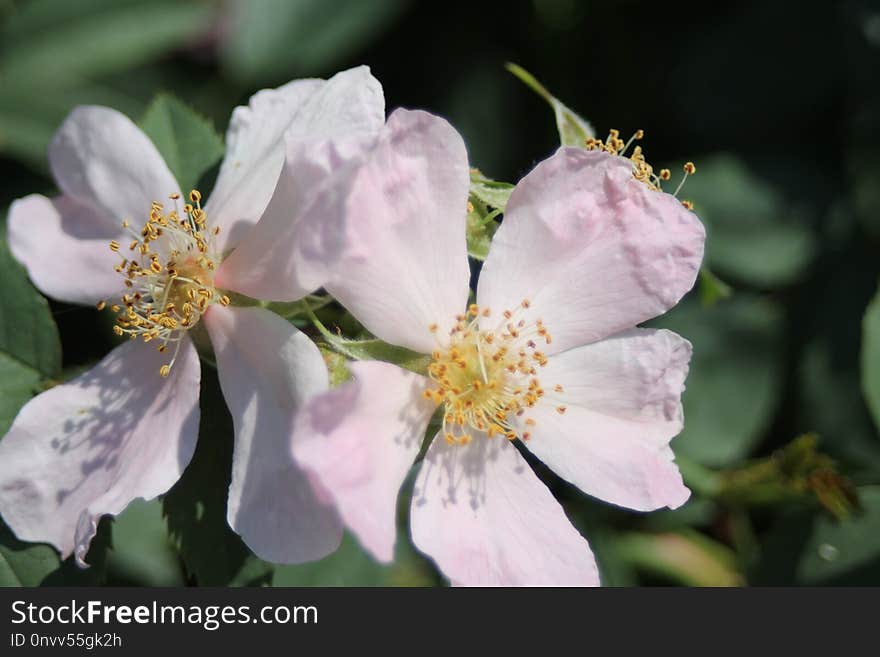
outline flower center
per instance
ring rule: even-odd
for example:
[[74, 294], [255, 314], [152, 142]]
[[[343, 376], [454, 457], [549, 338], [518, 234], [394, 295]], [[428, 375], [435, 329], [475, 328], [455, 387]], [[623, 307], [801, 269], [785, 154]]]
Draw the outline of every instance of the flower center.
[[[221, 259], [214, 246], [214, 238], [219, 232], [219, 227], [208, 230], [206, 214], [200, 205], [201, 194], [193, 189], [189, 196], [191, 203], [184, 204], [182, 217], [176, 208], [166, 213], [162, 203], [153, 202], [148, 220], [140, 234], [131, 229], [127, 219], [121, 224], [134, 238], [129, 245], [130, 258], [124, 257], [115, 270], [124, 276], [124, 284], [128, 290], [111, 309], [117, 316], [114, 331], [120, 336], [124, 335], [147, 342], [156, 341], [158, 351], [164, 353], [170, 344], [175, 344], [171, 360], [159, 369], [163, 377], [169, 376], [185, 332], [197, 324], [200, 318], [211, 304], [229, 305], [229, 298], [215, 289], [212, 276]], [[121, 245], [115, 240], [110, 242], [110, 249], [119, 254]], [[176, 207], [181, 195], [173, 194], [170, 198]], [[98, 305], [99, 311], [107, 305], [103, 300]]]
[[[620, 138], [618, 129], [611, 129], [606, 139], [588, 138], [585, 143], [587, 150], [601, 150], [613, 155], [628, 158], [632, 164], [633, 176], [654, 191], [663, 191], [662, 182], [670, 180], [671, 176], [671, 170], [663, 168], [656, 174], [653, 167], [647, 161], [640, 145], [636, 145], [628, 156], [626, 154], [632, 144], [644, 138], [644, 130], [637, 130], [626, 143]], [[696, 171], [695, 165], [691, 162], [687, 162], [683, 167], [684, 175], [672, 195], [677, 197], [689, 175], [693, 175]], [[693, 210], [693, 205], [690, 201], [682, 200], [682, 204], [689, 210]]]
[[[467, 314], [458, 317], [447, 349], [434, 351], [427, 373], [436, 385], [425, 391], [424, 396], [443, 408], [443, 436], [448, 443], [464, 445], [471, 441], [473, 430], [491, 436], [502, 435], [511, 440], [518, 438], [529, 440], [529, 431], [518, 432], [516, 427], [522, 424], [529, 428], [536, 422], [525, 416], [522, 423], [514, 423], [514, 418], [526, 415], [529, 409], [547, 395], [538, 376], [539, 369], [547, 364], [547, 357], [539, 348], [539, 344], [551, 344], [552, 337], [540, 319], [530, 323], [516, 317], [519, 311], [529, 307], [529, 300], [524, 300], [516, 311], [505, 310], [497, 328], [490, 330], [480, 328], [480, 320], [485, 324], [491, 313], [490, 309], [471, 305]], [[564, 392], [558, 384], [552, 391], [558, 393]], [[565, 413], [565, 406], [556, 406], [558, 412]], [[432, 324], [431, 331], [436, 332], [438, 327]]]

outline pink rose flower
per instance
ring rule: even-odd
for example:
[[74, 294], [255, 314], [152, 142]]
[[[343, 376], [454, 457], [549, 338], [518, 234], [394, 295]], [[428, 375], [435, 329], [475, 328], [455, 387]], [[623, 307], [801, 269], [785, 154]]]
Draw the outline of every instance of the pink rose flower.
[[464, 234], [470, 174], [464, 142], [450, 125], [428, 113], [399, 110], [391, 115], [378, 141], [351, 172], [347, 197], [339, 202], [344, 247], [335, 255], [329, 247], [321, 256], [335, 259], [324, 284], [377, 338], [432, 356], [426, 377], [385, 362], [352, 362], [353, 381], [313, 398], [299, 415], [294, 457], [323, 483], [348, 527], [378, 560], [393, 558], [397, 493], [422, 445], [428, 421], [439, 407], [442, 426], [431, 442], [417, 476], [411, 508], [411, 538], [456, 585], [598, 585], [596, 563], [587, 544], [512, 442], [517, 440], [556, 473], [585, 492], [616, 505], [641, 510], [680, 506], [689, 498], [668, 443], [683, 428], [681, 397], [691, 352], [691, 344], [672, 332], [635, 327], [673, 307], [694, 283], [702, 260], [705, 232], [700, 220], [679, 201], [634, 178], [634, 161], [604, 152], [562, 147], [517, 184], [480, 275], [475, 303], [468, 307], [470, 271]]
[[[9, 244], [39, 289], [57, 300], [91, 304], [110, 298], [118, 317], [115, 330], [134, 339], [116, 348], [86, 374], [42, 393], [23, 407], [0, 445], [0, 514], [20, 539], [52, 543], [65, 557], [74, 552], [81, 566], [101, 515], [120, 513], [135, 497], [150, 499], [166, 491], [178, 480], [193, 455], [199, 427], [200, 363], [189, 330], [204, 325], [214, 349], [220, 383], [234, 422], [234, 456], [228, 502], [228, 522], [258, 556], [276, 562], [301, 562], [320, 558], [338, 547], [343, 527], [324, 495], [293, 461], [289, 451], [295, 418], [305, 398], [328, 387], [327, 371], [317, 346], [285, 320], [261, 307], [232, 307], [228, 295], [238, 291], [255, 297], [294, 300], [312, 291], [307, 270], [265, 289], [241, 278], [239, 272], [262, 267], [259, 242], [269, 236], [286, 259], [296, 259], [300, 248], [298, 227], [329, 173], [376, 136], [385, 121], [382, 88], [365, 66], [338, 74], [330, 80], [297, 80], [277, 89], [261, 91], [233, 113], [227, 135], [227, 150], [210, 200], [202, 210], [199, 193], [182, 198], [176, 180], [150, 140], [126, 116], [104, 107], [77, 107], [65, 121], [49, 146], [49, 161], [61, 195], [51, 199], [35, 194], [16, 201], [9, 212]], [[300, 184], [297, 198], [271, 198], [282, 168]], [[280, 235], [276, 215], [283, 210], [286, 234]]]

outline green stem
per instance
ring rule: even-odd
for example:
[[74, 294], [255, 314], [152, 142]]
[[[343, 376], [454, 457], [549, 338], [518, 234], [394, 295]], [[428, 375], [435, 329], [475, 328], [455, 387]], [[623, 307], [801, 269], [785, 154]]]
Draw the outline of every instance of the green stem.
[[736, 568], [736, 556], [725, 546], [694, 531], [688, 531], [647, 534], [632, 532], [619, 535], [616, 541], [617, 555], [626, 563], [638, 570], [655, 574], [665, 579], [691, 586], [742, 586], [743, 578]]
[[509, 62], [505, 64], [505, 68], [519, 79], [549, 103], [553, 103], [555, 99], [550, 93], [533, 75], [517, 64]]
[[487, 215], [476, 224], [476, 227], [482, 228], [488, 224], [501, 214], [501, 212], [499, 209], [495, 209], [487, 214]]
[[284, 318], [289, 320], [303, 313], [310, 300], [315, 305], [310, 306], [313, 311], [318, 310], [330, 304], [334, 299], [328, 295], [322, 296], [311, 295], [294, 302], [260, 302], [261, 306], [275, 313]]
[[301, 300], [303, 308], [308, 318], [321, 334], [331, 345], [336, 346], [336, 336], [320, 321], [308, 302], [305, 298]]

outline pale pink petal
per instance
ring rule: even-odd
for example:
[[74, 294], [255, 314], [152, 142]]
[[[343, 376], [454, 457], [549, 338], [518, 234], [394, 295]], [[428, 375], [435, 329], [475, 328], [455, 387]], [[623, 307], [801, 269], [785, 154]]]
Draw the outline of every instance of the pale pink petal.
[[102, 299], [118, 296], [123, 288], [123, 278], [113, 269], [122, 259], [110, 250], [109, 243], [112, 239], [122, 240], [119, 223], [104, 221], [97, 210], [68, 196], [51, 199], [38, 195], [31, 195], [15, 201], [10, 205], [8, 224], [9, 246], [14, 257], [25, 266], [32, 281], [43, 293], [56, 299], [74, 303], [93, 304]]
[[649, 427], [639, 434], [639, 427], [631, 422], [604, 415], [576, 406], [568, 407], [564, 415], [559, 415], [551, 405], [534, 408], [529, 415], [537, 422], [531, 429], [531, 437], [526, 443], [527, 447], [561, 477], [571, 482], [588, 494], [620, 506], [642, 511], [654, 510], [663, 507], [676, 508], [685, 503], [690, 495], [673, 460], [673, 454], [668, 446], [659, 446], [651, 440]]
[[360, 66], [337, 74], [327, 81], [314, 79], [298, 80], [276, 89], [260, 91], [250, 99], [249, 105], [236, 108], [232, 116], [226, 139], [227, 152], [207, 208], [212, 225], [221, 225], [220, 244], [223, 251], [236, 246], [262, 214], [270, 200], [285, 158], [285, 137], [294, 144], [332, 139], [346, 139], [352, 135], [377, 134], [384, 122], [384, 97], [380, 83], [371, 75], [368, 67]]
[[439, 435], [433, 440], [419, 471], [411, 506], [411, 531], [415, 545], [431, 557], [454, 585], [477, 586], [591, 586], [599, 584], [597, 567], [589, 545], [570, 523], [561, 506], [507, 439], [478, 434], [469, 445], [450, 445]]
[[[681, 400], [691, 349], [688, 342], [670, 331], [635, 329], [589, 345], [551, 356], [538, 375], [546, 396], [520, 419], [521, 429], [531, 434], [525, 446], [559, 475], [589, 494], [618, 505], [644, 511], [663, 507], [676, 508], [685, 502], [690, 495], [674, 462], [669, 442], [683, 427]], [[526, 417], [534, 421], [534, 426], [525, 426]]]
[[[633, 425], [633, 433], [657, 444], [666, 445], [683, 427], [682, 395], [692, 350], [691, 343], [671, 331], [639, 328], [626, 331], [594, 343], [551, 356], [537, 374], [552, 404], [568, 406], [577, 405], [599, 414], [628, 421]], [[554, 391], [555, 386], [561, 386], [561, 391]]]
[[130, 341], [114, 349], [97, 366], [68, 383], [56, 386], [34, 398], [22, 408], [6, 436], [0, 442], [0, 515], [21, 540], [52, 543], [65, 557], [74, 552], [81, 565], [101, 515], [120, 513], [134, 498], [153, 498], [169, 489], [179, 478], [192, 457], [198, 435], [200, 366], [196, 350], [186, 337], [168, 378], [161, 378], [159, 368], [169, 360], [152, 345]]
[[298, 563], [318, 559], [335, 550], [341, 541], [342, 526], [325, 493], [294, 463], [290, 453], [290, 445], [301, 437], [293, 430], [297, 413], [308, 398], [327, 389], [328, 379], [327, 370], [319, 350], [306, 336], [276, 314], [261, 308], [228, 308], [213, 306], [203, 317], [215, 349], [221, 387], [233, 419], [235, 434], [232, 475], [227, 516], [229, 524], [259, 557], [278, 563]]
[[354, 380], [312, 400], [300, 418], [299, 432], [303, 437], [294, 444], [294, 458], [317, 476], [333, 497], [345, 524], [376, 559], [388, 563], [393, 557], [396, 532], [395, 512], [399, 490], [421, 446], [427, 424], [435, 407], [421, 395], [428, 384], [425, 378], [387, 363], [366, 361], [349, 363]]
[[275, 187], [284, 159], [284, 133], [299, 107], [323, 86], [324, 81], [317, 79], [296, 80], [276, 89], [264, 89], [251, 96], [248, 105], [234, 108], [226, 134], [226, 154], [221, 164], [217, 179], [206, 207], [211, 225], [222, 227], [217, 242], [222, 252], [235, 246], [256, 222], [266, 207]]
[[542, 318], [553, 339], [546, 352], [553, 353], [594, 341], [632, 327], [671, 308], [693, 286], [703, 254], [705, 231], [699, 219], [671, 195], [653, 191], [633, 178], [629, 161], [606, 153], [564, 147], [521, 180], [511, 196], [502, 225], [496, 233], [480, 277], [477, 301], [496, 313], [516, 307], [526, 298], [532, 305], [519, 316], [527, 322]]
[[375, 135], [362, 134], [349, 137], [338, 137], [308, 144], [291, 140], [288, 144], [288, 155], [270, 202], [257, 224], [250, 229], [218, 269], [215, 279], [218, 285], [263, 300], [292, 301], [303, 297], [324, 284], [333, 256], [343, 248], [346, 193], [364, 153], [375, 141]]
[[397, 110], [390, 116], [384, 133], [364, 166], [355, 175], [346, 201], [345, 252], [334, 262], [332, 276], [324, 286], [354, 314], [374, 335], [388, 342], [429, 354], [437, 345], [437, 338], [429, 332], [432, 324], [438, 325], [437, 336], [447, 335], [456, 315], [464, 311], [468, 293], [469, 271], [465, 239], [465, 225], [469, 180], [466, 149], [460, 135], [444, 120], [424, 112]]
[[127, 218], [137, 231], [147, 222], [153, 200], [169, 204], [168, 196], [179, 192], [178, 184], [152, 142], [128, 117], [113, 109], [97, 106], [80, 106], [73, 110], [57, 132], [49, 146], [49, 161], [52, 172], [61, 190], [66, 194], [97, 209], [95, 220], [117, 225]]

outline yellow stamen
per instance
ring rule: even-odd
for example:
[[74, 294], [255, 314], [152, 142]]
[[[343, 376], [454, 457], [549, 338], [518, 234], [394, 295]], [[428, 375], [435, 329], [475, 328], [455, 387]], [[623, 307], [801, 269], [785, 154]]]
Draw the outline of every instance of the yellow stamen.
[[[214, 288], [213, 273], [221, 259], [212, 239], [219, 231], [207, 229], [207, 216], [200, 205], [201, 193], [193, 189], [188, 197], [195, 205], [185, 204], [182, 218], [175, 208], [167, 212], [161, 202], [153, 202], [149, 211], [149, 218], [139, 234], [130, 228], [127, 219], [122, 227], [135, 237], [128, 249], [136, 253], [133, 260], [124, 260], [114, 268], [124, 276], [124, 284], [128, 291], [121, 299], [121, 304], [112, 304], [111, 311], [118, 313], [114, 332], [118, 335], [157, 343], [158, 352], [165, 353], [169, 344], [174, 344], [173, 357], [158, 370], [162, 378], [169, 375], [182, 341], [183, 332], [195, 325], [211, 304], [229, 305], [231, 299]], [[118, 253], [120, 246], [115, 240], [110, 243], [111, 250]], [[97, 306], [100, 311], [107, 306], [102, 300]], [[175, 193], [169, 197], [176, 202], [181, 196]]]
[[[662, 169], [656, 174], [653, 167], [647, 162], [641, 146], [636, 145], [628, 157], [626, 154], [633, 142], [641, 140], [644, 136], [644, 131], [639, 128], [626, 143], [620, 139], [618, 130], [611, 130], [606, 140], [591, 138], [585, 139], [585, 147], [589, 150], [599, 150], [616, 156], [625, 157], [631, 161], [633, 177], [655, 191], [663, 191], [661, 183], [670, 180], [671, 174], [668, 169]], [[693, 162], [687, 162], [684, 166], [685, 175], [672, 196], [677, 195], [688, 175], [695, 173], [696, 168]]]
[[[446, 347], [433, 351], [427, 374], [434, 385], [423, 393], [424, 398], [443, 406], [442, 434], [450, 445], [467, 445], [476, 432], [492, 437], [503, 436], [509, 440], [531, 437], [531, 432], [520, 433], [520, 426], [534, 427], [535, 420], [524, 415], [545, 395], [535, 368], [546, 366], [548, 357], [537, 349], [536, 337], [549, 337], [549, 333], [540, 319], [532, 321], [518, 315], [532, 306], [526, 298], [519, 305], [516, 311], [504, 311], [503, 316], [506, 320], [495, 326], [485, 320], [491, 315], [489, 309], [471, 305], [466, 316], [458, 316], [450, 334], [450, 341]], [[556, 385], [553, 390], [560, 393], [563, 387]], [[436, 324], [429, 327], [436, 335]]]

